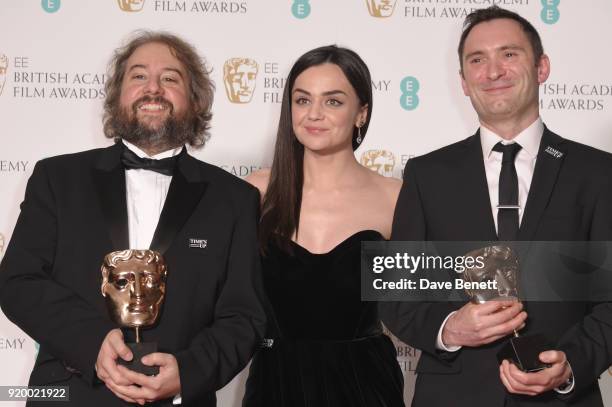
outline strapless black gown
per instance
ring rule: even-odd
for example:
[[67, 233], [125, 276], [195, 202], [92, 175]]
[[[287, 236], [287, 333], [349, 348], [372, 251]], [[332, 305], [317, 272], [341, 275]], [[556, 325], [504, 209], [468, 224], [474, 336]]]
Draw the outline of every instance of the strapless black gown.
[[267, 295], [272, 308], [269, 317], [270, 335], [274, 340], [272, 346], [258, 351], [251, 364], [243, 407], [338, 407], [342, 406], [385, 407], [403, 406], [403, 377], [396, 359], [396, 351], [390, 339], [382, 333], [375, 302], [361, 302], [360, 295], [360, 241], [381, 240], [382, 236], [377, 231], [361, 231], [348, 238], [326, 254], [314, 254], [290, 241], [291, 254], [271, 243], [263, 263], [263, 272]]

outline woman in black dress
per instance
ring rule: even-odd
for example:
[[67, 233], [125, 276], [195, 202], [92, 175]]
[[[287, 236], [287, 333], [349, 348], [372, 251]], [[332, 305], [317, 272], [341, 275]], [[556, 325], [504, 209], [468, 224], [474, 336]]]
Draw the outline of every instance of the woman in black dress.
[[269, 301], [269, 334], [265, 346], [253, 357], [243, 407], [403, 406], [403, 378], [396, 359], [396, 351], [390, 340], [382, 332], [375, 303], [360, 301], [360, 247], [362, 241], [386, 239], [390, 236], [393, 212], [401, 184], [398, 180], [384, 177], [358, 163], [353, 152], [362, 142], [369, 125], [372, 109], [372, 86], [368, 68], [357, 54], [346, 48], [327, 46], [309, 51], [298, 59], [289, 73], [284, 93], [272, 168], [255, 173], [247, 179], [259, 188], [262, 194], [262, 212], [260, 230], [264, 280]]

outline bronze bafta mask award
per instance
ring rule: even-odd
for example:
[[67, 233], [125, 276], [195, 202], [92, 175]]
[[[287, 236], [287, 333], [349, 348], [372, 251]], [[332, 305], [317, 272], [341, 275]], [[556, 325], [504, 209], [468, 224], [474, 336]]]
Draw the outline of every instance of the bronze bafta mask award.
[[157, 351], [157, 344], [153, 342], [141, 342], [141, 328], [151, 327], [157, 321], [164, 298], [167, 270], [165, 262], [161, 254], [151, 250], [123, 250], [109, 253], [105, 257], [101, 268], [102, 274], [102, 281], [101, 290], [106, 302], [112, 320], [123, 328], [135, 328], [135, 343], [127, 343], [133, 354], [133, 359], [127, 362], [119, 358], [118, 363], [124, 365], [132, 370], [148, 375], [156, 375], [159, 371], [159, 366], [146, 366], [141, 363], [141, 358], [146, 355]]
[[[489, 289], [469, 289], [465, 290], [473, 303], [481, 303], [492, 300], [519, 300], [519, 264], [517, 256], [511, 248], [506, 246], [497, 245], [486, 247], [472, 251], [466, 255], [475, 257], [482, 256], [484, 267], [468, 267], [463, 274], [463, 279], [468, 282], [485, 283], [490, 281], [494, 284], [483, 284], [479, 286], [496, 287]], [[502, 348], [497, 355], [498, 361], [508, 360], [513, 363], [521, 370], [527, 372], [533, 372], [548, 367], [538, 359], [540, 353], [551, 348], [547, 339], [540, 334], [521, 336], [514, 330], [514, 335]]]

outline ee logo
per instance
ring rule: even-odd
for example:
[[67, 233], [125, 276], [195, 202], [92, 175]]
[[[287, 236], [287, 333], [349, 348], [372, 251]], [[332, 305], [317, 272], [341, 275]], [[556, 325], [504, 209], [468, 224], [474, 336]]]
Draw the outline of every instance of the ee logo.
[[541, 18], [544, 23], [549, 24], [554, 24], [558, 21], [560, 17], [560, 13], [558, 9], [559, 4], [561, 0], [540, 0], [543, 7], [541, 13]]
[[400, 89], [401, 93], [400, 102], [401, 107], [406, 110], [409, 111], [413, 110], [417, 108], [419, 104], [419, 99], [418, 92], [420, 87], [419, 82], [417, 79], [411, 76], [409, 76], [402, 79], [400, 83]]
[[44, 11], [48, 13], [52, 13], [57, 12], [60, 8], [61, 4], [61, 0], [41, 0], [41, 5]]
[[309, 0], [293, 0], [293, 2], [291, 10], [294, 17], [299, 19], [303, 19], [309, 16], [311, 9], [311, 7], [309, 3]]

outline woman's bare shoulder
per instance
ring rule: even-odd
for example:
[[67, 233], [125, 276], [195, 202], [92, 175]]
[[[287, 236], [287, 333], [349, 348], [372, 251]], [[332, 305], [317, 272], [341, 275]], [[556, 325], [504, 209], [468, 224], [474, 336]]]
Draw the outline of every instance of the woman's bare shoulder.
[[399, 179], [391, 177], [386, 177], [374, 172], [373, 173], [372, 181], [376, 184], [378, 191], [382, 190], [385, 195], [394, 203], [397, 199], [403, 182]]
[[253, 172], [244, 179], [254, 186], [258, 188], [262, 197], [266, 192], [269, 181], [270, 175], [270, 168], [265, 168]]

